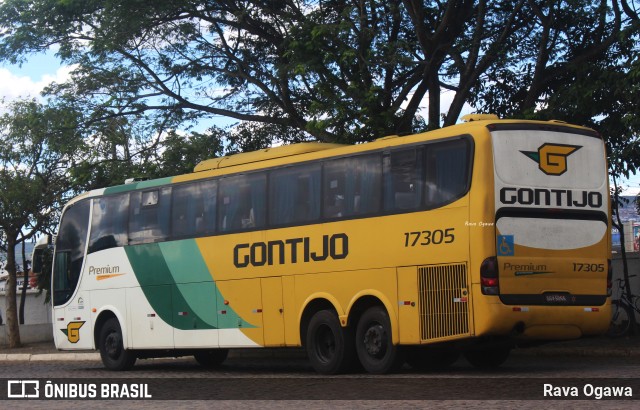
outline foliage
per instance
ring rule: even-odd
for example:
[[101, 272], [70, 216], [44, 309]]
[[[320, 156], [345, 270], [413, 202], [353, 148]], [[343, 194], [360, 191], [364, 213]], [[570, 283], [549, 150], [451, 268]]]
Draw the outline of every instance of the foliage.
[[161, 148], [149, 156], [147, 160], [143, 161], [144, 171], [146, 175], [154, 177], [162, 177], [193, 172], [193, 168], [201, 161], [222, 155], [223, 149], [223, 140], [227, 137], [228, 133], [224, 130], [214, 127], [203, 133], [194, 132], [188, 135], [180, 134], [174, 131], [169, 132], [167, 137], [162, 141]]
[[7, 324], [9, 331], [9, 346], [14, 347], [20, 345], [16, 301], [16, 272], [15, 253], [16, 245], [33, 237], [39, 232], [49, 231], [57, 219], [58, 211], [68, 189], [66, 172], [74, 163], [74, 156], [82, 140], [77, 131], [77, 116], [72, 112], [60, 110], [53, 106], [44, 106], [32, 101], [18, 101], [7, 105], [4, 113], [0, 118], [0, 202], [0, 228], [2, 244], [7, 256], [7, 266], [8, 278], [6, 286]]
[[0, 226], [7, 235], [19, 232], [24, 228], [43, 229], [50, 227], [57, 219], [57, 206], [68, 188], [66, 177], [67, 170], [75, 165], [75, 157], [78, 146], [82, 146], [82, 140], [77, 130], [77, 116], [73, 113], [50, 106], [43, 106], [34, 101], [27, 100], [9, 103], [0, 119], [0, 184], [3, 188], [0, 192]]
[[[475, 83], [482, 82], [481, 75], [493, 65], [504, 60], [528, 33], [532, 10], [524, 7], [532, 2], [450, 0], [446, 2], [407, 0], [356, 2], [324, 0], [268, 2], [244, 0], [143, 2], [139, 0], [94, 1], [6, 0], [0, 6], [0, 59], [21, 63], [30, 54], [57, 45], [60, 59], [77, 67], [70, 82], [51, 87], [50, 94], [63, 97], [89, 115], [92, 122], [105, 122], [118, 117], [145, 118], [158, 126], [163, 123], [175, 124], [226, 116], [243, 122], [239, 148], [261, 146], [272, 139], [287, 142], [312, 139], [354, 143], [389, 135], [441, 126], [441, 93], [446, 88], [456, 95], [443, 124], [454, 124]], [[421, 113], [427, 95], [429, 110], [424, 119]]]
[[[195, 165], [202, 160], [218, 156], [222, 154], [222, 142], [229, 134], [224, 130], [214, 127], [203, 133], [191, 132], [179, 132], [173, 129], [165, 130], [128, 123], [125, 118], [111, 119], [112, 125], [105, 129], [99, 129], [86, 138], [85, 152], [78, 156], [78, 163], [69, 171], [70, 185], [78, 192], [122, 184], [129, 178], [144, 179], [156, 178], [192, 172]], [[92, 129], [99, 128], [95, 124]]]
[[500, 64], [494, 65], [487, 73], [487, 82], [479, 85], [472, 101], [481, 110], [493, 112], [503, 116], [524, 116], [536, 119], [556, 119], [592, 127], [602, 134], [606, 143], [612, 175], [628, 177], [640, 168], [640, 65], [638, 44], [640, 29], [636, 2], [629, 4], [625, 1], [596, 1], [576, 0], [566, 1], [550, 0], [537, 4], [529, 3], [535, 17], [530, 26], [529, 41], [510, 51]]
[[[235, 134], [238, 149], [261, 147], [274, 141], [291, 142], [310, 139], [351, 143], [367, 141], [382, 136], [454, 124], [465, 103], [509, 117], [529, 115], [546, 103], [579, 71], [599, 64], [602, 69], [621, 64], [609, 50], [622, 43], [638, 40], [628, 34], [636, 16], [637, 2], [600, 0], [438, 1], [399, 0], [366, 2], [323, 0], [268, 2], [252, 0], [143, 2], [139, 0], [93, 1], [7, 0], [0, 4], [0, 59], [21, 63], [32, 53], [57, 45], [60, 59], [77, 67], [70, 82], [52, 86], [49, 91], [88, 115], [89, 124], [100, 123], [105, 128], [130, 124], [148, 121], [154, 129], [176, 129], [179, 124], [222, 116], [242, 121], [241, 129]], [[440, 102], [443, 89], [451, 92], [454, 100], [444, 115]], [[421, 114], [428, 99], [427, 117]]]

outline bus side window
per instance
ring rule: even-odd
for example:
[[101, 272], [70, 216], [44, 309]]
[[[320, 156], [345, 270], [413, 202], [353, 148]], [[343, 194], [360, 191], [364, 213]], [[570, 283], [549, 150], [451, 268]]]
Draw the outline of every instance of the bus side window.
[[310, 222], [318, 219], [320, 215], [320, 193], [321, 167], [319, 163], [310, 165], [297, 165], [272, 171], [270, 175], [269, 204], [270, 208], [269, 217], [271, 225], [279, 226], [283, 225]]
[[211, 180], [209, 181], [204, 181], [198, 184], [200, 188], [200, 197], [202, 201], [202, 213], [196, 215], [196, 234], [200, 235], [208, 233], [214, 233], [216, 230], [216, 219], [217, 185], [216, 181]]
[[346, 186], [346, 172], [347, 164], [345, 160], [328, 161], [325, 165], [323, 185], [324, 183], [324, 213], [324, 217], [331, 219], [346, 216], [345, 194]]
[[124, 246], [128, 244], [128, 226], [129, 204], [129, 193], [93, 199], [92, 221], [89, 247], [88, 253], [96, 252], [101, 250], [120, 246]]
[[216, 182], [212, 180], [199, 182], [175, 186], [173, 190], [172, 225], [172, 237], [177, 238], [198, 236], [213, 233], [215, 229]]
[[470, 149], [468, 140], [464, 140], [449, 141], [426, 145], [426, 166], [425, 203], [427, 207], [431, 208], [443, 205], [463, 195], [468, 188], [469, 182], [469, 177]]
[[384, 158], [384, 176], [385, 180], [384, 197], [385, 211], [399, 211], [417, 209], [421, 204], [423, 187], [424, 183], [423, 148], [412, 148], [401, 150], [392, 151], [389, 155]]
[[261, 228], [265, 226], [266, 206], [266, 178], [265, 174], [251, 174], [249, 175], [239, 175], [221, 179], [219, 183], [220, 190], [218, 201], [219, 217], [218, 224], [220, 231], [225, 232]]
[[379, 212], [380, 208], [381, 174], [381, 156], [376, 154], [326, 161], [324, 171], [324, 218], [348, 217], [371, 214]]
[[167, 239], [169, 232], [169, 216], [171, 192], [171, 187], [164, 187], [162, 188], [144, 191], [131, 192], [128, 242], [132, 245], [137, 244], [154, 242]]

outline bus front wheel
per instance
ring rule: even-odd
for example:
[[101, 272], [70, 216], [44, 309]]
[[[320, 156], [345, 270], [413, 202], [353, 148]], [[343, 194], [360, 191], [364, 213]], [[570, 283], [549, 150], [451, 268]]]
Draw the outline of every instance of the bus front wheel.
[[399, 347], [393, 344], [390, 319], [385, 309], [379, 306], [374, 306], [365, 311], [358, 322], [356, 333], [356, 349], [360, 362], [364, 369], [370, 373], [377, 374], [382, 374], [397, 370], [401, 367], [404, 361]]
[[122, 332], [117, 318], [110, 318], [105, 322], [100, 331], [99, 338], [99, 348], [102, 361], [105, 367], [110, 370], [127, 370], [133, 367], [136, 360], [136, 355], [131, 350], [124, 350]]
[[328, 310], [321, 310], [314, 314], [310, 321], [307, 329], [306, 346], [308, 357], [312, 365], [317, 372], [323, 374], [338, 374], [344, 372], [349, 369], [354, 357], [353, 347], [354, 343], [351, 328], [342, 328], [335, 312]]

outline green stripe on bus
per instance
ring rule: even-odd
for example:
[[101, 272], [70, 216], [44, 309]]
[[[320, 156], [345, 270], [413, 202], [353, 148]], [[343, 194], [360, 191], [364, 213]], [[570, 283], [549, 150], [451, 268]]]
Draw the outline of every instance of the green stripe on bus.
[[[244, 320], [228, 306], [224, 304], [224, 299], [214, 282], [195, 240], [183, 240], [179, 241], [161, 243], [160, 248], [179, 291], [188, 304], [189, 310], [206, 322], [210, 323], [219, 328], [234, 328], [238, 327], [249, 328], [255, 327]], [[218, 311], [226, 311], [225, 315], [218, 315]]]
[[157, 244], [148, 244], [144, 245], [130, 246], [125, 247], [126, 254], [133, 269], [137, 279], [146, 298], [157, 315], [168, 324], [173, 324], [173, 313], [171, 300], [166, 299], [166, 291], [173, 285], [170, 273], [165, 261]]
[[114, 194], [133, 191], [139, 189], [144, 189], [167, 185], [172, 183], [173, 177], [166, 177], [164, 178], [141, 181], [133, 183], [109, 187], [104, 190], [104, 195]]
[[[147, 299], [157, 314], [167, 323], [180, 330], [255, 327], [242, 319], [228, 306], [223, 305], [223, 297], [213, 280], [194, 240], [185, 240], [158, 244], [148, 244], [125, 247], [126, 252], [135, 274]], [[225, 316], [217, 316], [220, 310], [226, 310]], [[167, 289], [170, 289], [171, 299], [167, 300]]]

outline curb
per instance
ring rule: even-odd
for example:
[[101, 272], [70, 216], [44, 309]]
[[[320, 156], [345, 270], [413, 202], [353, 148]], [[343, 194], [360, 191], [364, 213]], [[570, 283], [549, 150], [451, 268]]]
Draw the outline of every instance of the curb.
[[[512, 350], [512, 355], [517, 356], [562, 357], [640, 357], [640, 348], [602, 348], [594, 347], [592, 348], [551, 348], [545, 349], [533, 348]], [[30, 354], [18, 353], [0, 353], [0, 361], [15, 362], [35, 362], [58, 361], [101, 361], [100, 353], [96, 352], [77, 353], [67, 352]], [[298, 349], [232, 349], [229, 355], [229, 359], [266, 359], [297, 360], [306, 358], [306, 351]]]
[[33, 362], [56, 361], [100, 361], [100, 353], [49, 353], [47, 354], [0, 354], [0, 361], [20, 361]]

